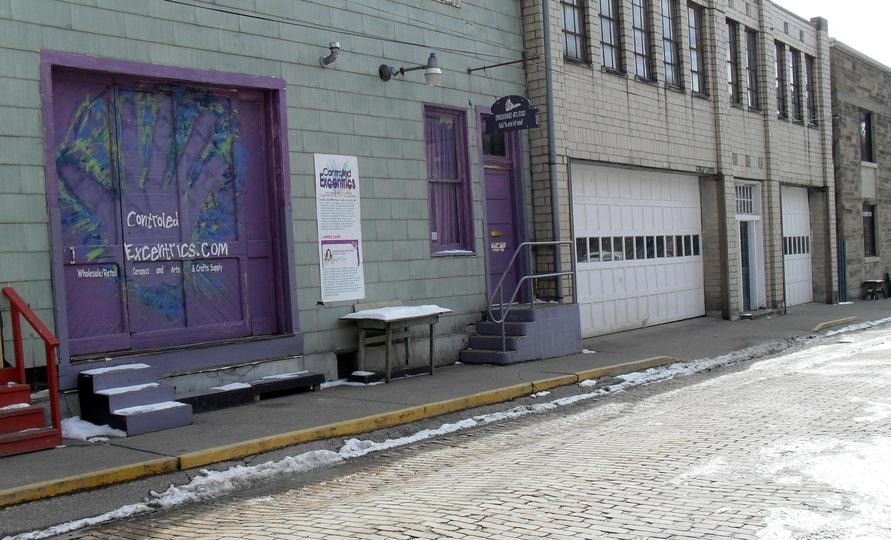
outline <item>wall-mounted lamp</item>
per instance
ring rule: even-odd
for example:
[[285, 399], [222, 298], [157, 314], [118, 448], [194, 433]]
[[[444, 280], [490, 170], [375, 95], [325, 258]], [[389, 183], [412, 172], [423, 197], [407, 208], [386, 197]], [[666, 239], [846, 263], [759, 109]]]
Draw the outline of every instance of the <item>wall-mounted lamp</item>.
[[407, 68], [403, 67], [398, 68], [382, 64], [379, 67], [379, 75], [382, 81], [389, 81], [394, 75], [405, 75], [406, 72], [424, 69], [424, 75], [426, 84], [433, 86], [442, 86], [442, 71], [438, 66], [438, 61], [435, 53], [431, 52], [426, 64]]
[[324, 68], [333, 63], [337, 59], [340, 48], [339, 42], [334, 41], [329, 43], [330, 54], [324, 57], [320, 57], [319, 61], [320, 65]]

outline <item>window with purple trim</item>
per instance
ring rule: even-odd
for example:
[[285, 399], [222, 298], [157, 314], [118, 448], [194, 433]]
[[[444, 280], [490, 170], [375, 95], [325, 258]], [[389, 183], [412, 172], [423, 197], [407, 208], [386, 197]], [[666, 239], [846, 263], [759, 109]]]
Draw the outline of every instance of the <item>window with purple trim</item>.
[[466, 133], [466, 116], [464, 112], [429, 106], [425, 106], [425, 137], [429, 194], [431, 251], [434, 253], [453, 250], [473, 251], [473, 246], [468, 165], [468, 155]]

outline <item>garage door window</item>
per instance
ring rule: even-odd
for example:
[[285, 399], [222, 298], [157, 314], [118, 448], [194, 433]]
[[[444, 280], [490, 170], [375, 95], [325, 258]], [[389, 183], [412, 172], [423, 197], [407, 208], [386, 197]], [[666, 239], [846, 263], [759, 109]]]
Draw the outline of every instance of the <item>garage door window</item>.
[[576, 239], [577, 259], [579, 263], [604, 263], [631, 260], [639, 260], [673, 258], [680, 257], [694, 257], [700, 255], [700, 235], [676, 235], [609, 237], [580, 237]]

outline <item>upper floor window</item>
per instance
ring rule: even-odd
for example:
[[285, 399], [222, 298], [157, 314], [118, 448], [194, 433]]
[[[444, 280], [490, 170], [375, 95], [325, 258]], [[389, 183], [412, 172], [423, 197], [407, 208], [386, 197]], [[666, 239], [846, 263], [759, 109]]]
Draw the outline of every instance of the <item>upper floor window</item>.
[[600, 12], [601, 42], [603, 62], [604, 67], [611, 70], [622, 71], [621, 54], [621, 40], [619, 32], [619, 17], [618, 0], [600, 0]]
[[860, 111], [859, 127], [860, 143], [860, 153], [861, 161], [868, 162], [875, 162], [873, 147], [873, 137], [872, 112]]
[[748, 107], [756, 109], [760, 107], [758, 96], [758, 82], [757, 59], [757, 44], [758, 36], [756, 31], [751, 29], [745, 29], [746, 53], [746, 65], [747, 103]]
[[666, 84], [678, 87], [682, 86], [681, 79], [679, 71], [680, 67], [677, 36], [677, 0], [661, 0], [662, 12], [661, 14], [662, 20], [663, 51], [665, 79]]
[[564, 58], [581, 62], [587, 62], [587, 42], [585, 30], [585, 22], [583, 0], [562, 0], [563, 14]]
[[635, 74], [639, 77], [645, 79], [655, 79], [651, 63], [649, 11], [648, 0], [632, 0], [632, 23], [635, 61]]
[[807, 121], [813, 125], [817, 125], [817, 112], [816, 105], [815, 82], [815, 58], [809, 55], [805, 55], [805, 90], [807, 114]]
[[785, 75], [786, 71], [785, 62], [785, 47], [782, 43], [777, 41], [775, 44], [775, 85], [777, 109], [776, 111], [779, 118], [786, 118], [788, 115], [788, 111], [786, 97], [786, 82]]
[[704, 43], [702, 35], [703, 13], [703, 8], [698, 5], [690, 3], [688, 6], [688, 21], [689, 39], [691, 82], [691, 89], [695, 92], [702, 94], [707, 94], [705, 75]]
[[425, 135], [430, 214], [430, 236], [433, 253], [449, 250], [472, 250], [473, 234], [469, 195], [468, 153], [466, 139], [466, 121], [464, 112], [425, 106]]
[[874, 257], [878, 255], [877, 245], [876, 222], [876, 204], [863, 203], [863, 226], [864, 248], [864, 257]]
[[801, 93], [800, 55], [799, 51], [790, 47], [788, 51], [789, 78], [791, 98], [791, 106], [793, 119], [797, 121], [803, 120], [803, 114], [801, 106]]
[[736, 104], [741, 103], [741, 99], [738, 72], [739, 74], [738, 53], [738, 23], [730, 20], [726, 20], [726, 62], [728, 89], [728, 93], [730, 102]]

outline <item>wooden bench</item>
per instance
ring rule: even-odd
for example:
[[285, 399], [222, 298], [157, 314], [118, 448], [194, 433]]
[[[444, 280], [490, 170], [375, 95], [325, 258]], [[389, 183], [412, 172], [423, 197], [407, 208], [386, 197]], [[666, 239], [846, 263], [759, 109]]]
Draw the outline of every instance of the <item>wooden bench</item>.
[[864, 294], [864, 299], [870, 299], [874, 300], [878, 299], [878, 296], [881, 292], [883, 298], [887, 298], [887, 292], [885, 286], [885, 280], [879, 279], [874, 280], [866, 280], [863, 282]]
[[429, 325], [429, 373], [433, 374], [435, 366], [435, 326], [442, 314], [451, 312], [451, 310], [437, 306], [404, 306], [391, 303], [379, 303], [377, 304], [358, 304], [354, 306], [354, 312], [340, 318], [354, 322], [359, 329], [358, 369], [363, 372], [366, 347], [384, 344], [386, 348], [385, 357], [385, 381], [389, 383], [391, 376], [391, 351], [394, 341], [403, 340], [407, 364], [410, 358], [410, 326]]

